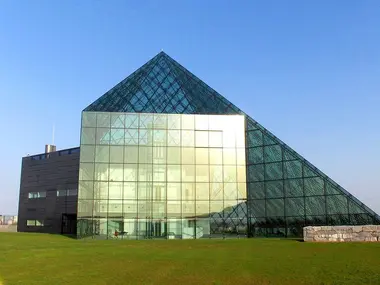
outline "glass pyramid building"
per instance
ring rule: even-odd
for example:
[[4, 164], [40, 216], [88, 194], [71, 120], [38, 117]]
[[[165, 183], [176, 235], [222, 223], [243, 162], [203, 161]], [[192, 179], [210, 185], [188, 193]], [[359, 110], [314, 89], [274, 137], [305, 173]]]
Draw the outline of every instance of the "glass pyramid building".
[[[249, 116], [166, 54], [161, 52], [82, 111], [80, 174], [78, 204], [78, 236], [111, 235], [115, 232], [134, 238], [187, 238], [245, 236], [284, 236], [289, 237], [302, 235], [302, 227], [309, 225], [347, 225], [380, 224], [379, 216]], [[185, 146], [185, 134], [195, 134], [195, 144]], [[197, 161], [187, 165], [184, 160], [193, 158], [184, 151], [193, 151], [193, 156]], [[230, 134], [236, 138], [236, 143], [230, 145], [224, 140]], [[203, 181], [197, 173], [203, 169], [207, 172], [207, 179]], [[213, 165], [213, 160], [217, 160], [219, 150], [223, 161], [218, 165]], [[197, 144], [201, 134], [206, 139], [208, 145]], [[238, 130], [222, 129], [230, 122]], [[187, 180], [191, 171], [196, 171], [195, 180]], [[228, 150], [234, 159], [232, 164], [226, 164], [230, 158]], [[223, 176], [220, 181], [216, 179], [219, 169]], [[219, 143], [218, 134], [225, 135]], [[233, 174], [225, 173], [233, 168]], [[175, 144], [178, 133], [178, 148]], [[156, 173], [157, 168], [164, 172]], [[190, 171], [190, 166], [196, 168]]]

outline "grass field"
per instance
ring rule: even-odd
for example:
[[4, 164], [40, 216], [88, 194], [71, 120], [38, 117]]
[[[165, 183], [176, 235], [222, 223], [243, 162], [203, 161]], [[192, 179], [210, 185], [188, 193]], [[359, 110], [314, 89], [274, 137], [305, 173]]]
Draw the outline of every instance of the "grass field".
[[321, 244], [305, 243], [292, 240], [266, 239], [202, 240], [123, 241], [117, 240], [102, 241], [88, 240], [76, 240], [61, 236], [37, 234], [0, 233], [0, 285], [19, 284], [89, 284], [93, 285], [108, 284], [116, 285], [121, 284], [288, 284], [356, 284], [380, 284], [380, 243], [361, 243]]

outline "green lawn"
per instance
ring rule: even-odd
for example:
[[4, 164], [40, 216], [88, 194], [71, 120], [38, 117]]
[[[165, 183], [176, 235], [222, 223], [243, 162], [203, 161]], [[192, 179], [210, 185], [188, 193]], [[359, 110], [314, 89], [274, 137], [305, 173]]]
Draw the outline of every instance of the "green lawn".
[[177, 285], [194, 284], [312, 284], [380, 284], [380, 243], [359, 243], [321, 244], [305, 243], [292, 240], [266, 239], [202, 240], [125, 241], [117, 240], [102, 241], [88, 240], [75, 240], [61, 236], [37, 234], [0, 233], [0, 285], [17, 284], [47, 284], [51, 285], [62, 284], [113, 284], [173, 284]]

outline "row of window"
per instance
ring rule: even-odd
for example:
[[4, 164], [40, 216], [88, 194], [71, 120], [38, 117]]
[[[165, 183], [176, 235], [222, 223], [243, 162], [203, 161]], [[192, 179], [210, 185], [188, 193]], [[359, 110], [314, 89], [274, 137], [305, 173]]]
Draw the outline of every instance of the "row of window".
[[96, 144], [115, 145], [147, 145], [170, 146], [181, 146], [212, 147], [244, 147], [245, 145], [244, 131], [239, 135], [233, 132], [211, 131], [175, 130], [151, 130], [123, 129], [89, 128], [82, 128], [81, 137], [81, 144], [92, 145]]
[[126, 146], [104, 146], [82, 145], [81, 156], [81, 162], [102, 162], [106, 163], [110, 162], [121, 163], [135, 163], [174, 164], [234, 164], [245, 165], [245, 148], [208, 148], [178, 147]]
[[69, 189], [65, 190], [57, 190], [57, 197], [73, 196], [77, 196], [78, 194], [78, 190], [76, 189]]
[[213, 130], [233, 129], [236, 126], [244, 126], [244, 116], [240, 115], [210, 115], [174, 114], [139, 114], [114, 113], [92, 112], [84, 112], [82, 115], [82, 126], [91, 127], [132, 128], [141, 128], [186, 129]]
[[[58, 196], [56, 197], [71, 196], [77, 196], [78, 194], [78, 190], [76, 189], [68, 189], [64, 190], [57, 190], [56, 195]], [[46, 198], [46, 191], [39, 191], [37, 192], [30, 192], [28, 193], [28, 197], [29, 199]]]
[[33, 226], [40, 227], [44, 226], [44, 221], [42, 220], [27, 220], [26, 222], [27, 226]]

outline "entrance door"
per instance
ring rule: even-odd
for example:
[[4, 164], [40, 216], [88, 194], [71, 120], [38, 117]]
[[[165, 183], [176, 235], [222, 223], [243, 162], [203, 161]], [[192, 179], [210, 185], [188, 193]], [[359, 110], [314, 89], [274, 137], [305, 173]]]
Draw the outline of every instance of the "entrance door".
[[62, 214], [62, 218], [61, 231], [62, 234], [75, 235], [76, 235], [77, 225], [76, 226], [77, 218], [76, 214]]

